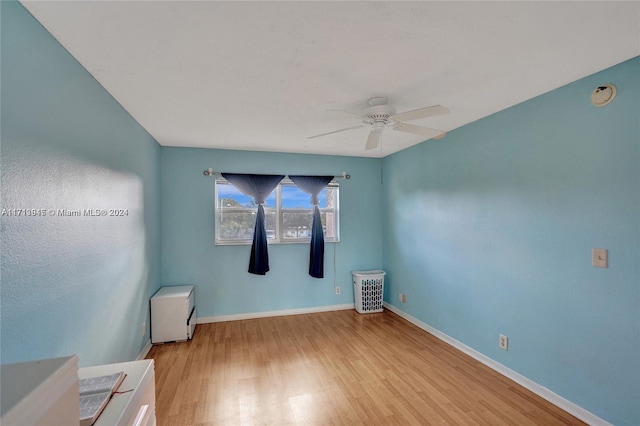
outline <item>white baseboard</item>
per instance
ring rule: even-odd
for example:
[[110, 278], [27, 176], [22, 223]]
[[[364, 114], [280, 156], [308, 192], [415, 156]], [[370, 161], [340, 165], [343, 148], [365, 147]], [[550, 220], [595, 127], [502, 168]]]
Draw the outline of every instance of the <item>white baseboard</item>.
[[152, 346], [151, 341], [149, 340], [144, 347], [136, 359], [137, 360], [142, 360], [146, 357]]
[[272, 311], [259, 312], [240, 314], [205, 317], [197, 317], [197, 323], [199, 324], [221, 322], [242, 320], [280, 316], [298, 315], [303, 314], [325, 312], [343, 310], [355, 309], [355, 303], [350, 304], [332, 305], [317, 307], [295, 309]]
[[600, 418], [592, 413], [564, 398], [556, 394], [550, 390], [525, 377], [451, 337], [434, 328], [388, 303], [384, 301], [383, 306], [387, 309], [459, 350], [499, 373], [524, 387], [544, 399], [590, 425], [595, 426], [611, 426], [611, 424]]

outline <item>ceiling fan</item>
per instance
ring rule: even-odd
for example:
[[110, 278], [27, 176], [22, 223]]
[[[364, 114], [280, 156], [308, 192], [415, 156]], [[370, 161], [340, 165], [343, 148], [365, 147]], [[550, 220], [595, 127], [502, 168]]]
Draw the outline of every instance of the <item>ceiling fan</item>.
[[434, 138], [440, 139], [446, 135], [446, 132], [421, 126], [405, 123], [406, 121], [424, 118], [449, 113], [448, 109], [440, 105], [430, 106], [400, 113], [396, 113], [396, 109], [392, 106], [387, 104], [387, 99], [384, 97], [375, 97], [368, 100], [369, 106], [362, 110], [359, 114], [340, 110], [328, 110], [331, 111], [339, 111], [348, 113], [358, 117], [362, 124], [308, 137], [310, 139], [359, 128], [370, 126], [371, 128], [365, 147], [366, 150], [375, 149], [380, 143], [383, 129], [388, 126], [395, 130], [403, 132], [415, 134], [425, 137], [425, 139]]

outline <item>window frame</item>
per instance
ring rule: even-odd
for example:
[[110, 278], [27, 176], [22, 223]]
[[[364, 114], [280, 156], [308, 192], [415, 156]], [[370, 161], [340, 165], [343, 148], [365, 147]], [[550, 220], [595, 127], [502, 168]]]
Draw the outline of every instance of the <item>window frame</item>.
[[[309, 244], [312, 237], [292, 238], [284, 238], [283, 234], [284, 222], [284, 213], [293, 212], [304, 212], [313, 213], [313, 207], [311, 204], [308, 209], [286, 208], [282, 207], [282, 187], [287, 186], [298, 187], [287, 177], [281, 181], [273, 192], [275, 195], [275, 207], [263, 206], [265, 211], [265, 216], [276, 213], [276, 224], [275, 222], [276, 234], [274, 238], [267, 238], [268, 244]], [[244, 239], [235, 239], [221, 240], [219, 237], [220, 225], [220, 215], [225, 212], [224, 207], [219, 206], [219, 197], [218, 188], [220, 184], [233, 185], [221, 176], [215, 176], [214, 207], [214, 244], [222, 246], [229, 245], [248, 245], [252, 244], [252, 238]], [[334, 178], [325, 188], [335, 188], [336, 192], [335, 207], [330, 207], [320, 208], [321, 215], [329, 213], [335, 213], [335, 237], [327, 237], [325, 233], [325, 243], [336, 243], [340, 242], [340, 226], [339, 201], [340, 185]], [[228, 209], [229, 212], [240, 213], [252, 213], [254, 216], [258, 208], [253, 207], [249, 208], [238, 208]]]

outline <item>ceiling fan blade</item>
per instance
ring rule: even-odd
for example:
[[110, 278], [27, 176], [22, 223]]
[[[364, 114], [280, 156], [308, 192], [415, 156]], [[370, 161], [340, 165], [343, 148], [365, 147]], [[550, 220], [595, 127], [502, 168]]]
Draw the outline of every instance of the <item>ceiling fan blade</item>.
[[390, 117], [394, 122], [399, 122], [429, 117], [437, 115], [447, 114], [449, 111], [447, 108], [440, 105], [434, 105], [436, 106], [431, 106], [417, 109], [396, 114]]
[[396, 123], [391, 127], [395, 130], [415, 134], [426, 137], [427, 139], [434, 138], [440, 139], [446, 135], [446, 132], [440, 130], [419, 126], [414, 125], [406, 123]]
[[307, 137], [307, 139], [311, 139], [328, 135], [341, 132], [350, 130], [358, 128], [364, 127], [364, 125], [357, 125], [359, 126], [354, 126], [338, 130], [325, 133]]
[[366, 150], [370, 150], [375, 149], [379, 145], [382, 133], [382, 129], [372, 129], [370, 133], [369, 134], [365, 147]]

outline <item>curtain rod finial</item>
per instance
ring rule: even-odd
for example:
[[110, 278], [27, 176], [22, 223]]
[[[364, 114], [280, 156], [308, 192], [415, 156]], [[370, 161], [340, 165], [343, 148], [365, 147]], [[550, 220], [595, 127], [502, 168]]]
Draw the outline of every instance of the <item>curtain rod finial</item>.
[[342, 173], [342, 177], [345, 179], [350, 179], [351, 177], [350, 175], [345, 172], [347, 171], [343, 171]]
[[213, 168], [209, 168], [202, 173], [206, 176], [211, 176], [215, 173], [214, 172]]

